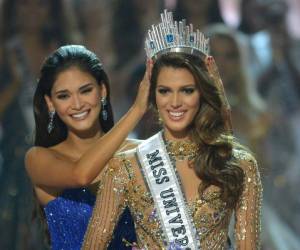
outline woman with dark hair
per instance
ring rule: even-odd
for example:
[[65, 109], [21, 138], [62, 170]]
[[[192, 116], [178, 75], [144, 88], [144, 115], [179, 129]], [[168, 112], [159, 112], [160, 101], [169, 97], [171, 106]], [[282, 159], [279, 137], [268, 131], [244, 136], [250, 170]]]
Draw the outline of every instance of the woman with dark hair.
[[124, 208], [128, 206], [134, 218], [137, 241], [130, 244], [141, 249], [228, 249], [230, 245], [228, 234], [230, 219], [235, 213], [235, 240], [237, 249], [259, 249], [261, 192], [262, 192], [260, 177], [256, 161], [250, 152], [237, 142], [232, 133], [229, 107], [215, 62], [208, 54], [208, 41], [199, 30], [193, 31], [192, 25], [186, 27], [184, 21], [178, 23], [173, 21], [172, 13], [165, 12], [159, 25], [152, 26], [145, 43], [148, 58], [155, 60], [151, 76], [150, 101], [159, 114], [163, 127], [162, 131], [139, 144], [136, 149], [123, 152], [111, 160], [109, 167], [104, 170], [104, 180], [99, 188], [96, 204], [85, 237], [83, 249], [105, 249], [109, 243], [117, 220]]
[[[50, 55], [43, 64], [34, 97], [35, 136], [34, 147], [27, 152], [25, 159], [26, 169], [34, 187], [35, 194], [43, 216], [43, 220], [47, 222], [51, 241], [51, 249], [80, 249], [83, 238], [95, 200], [94, 190], [101, 175], [101, 171], [117, 150], [135, 147], [134, 142], [124, 141], [130, 132], [147, 109], [147, 105], [149, 82], [147, 72], [140, 86], [139, 93], [133, 106], [114, 128], [113, 116], [110, 101], [110, 92], [108, 78], [100, 61], [94, 53], [79, 45], [68, 45], [59, 48]], [[121, 228], [123, 235], [118, 235], [112, 249], [124, 249], [122, 242], [122, 237], [128, 240], [135, 238], [131, 218], [128, 212], [122, 222], [127, 228]]]

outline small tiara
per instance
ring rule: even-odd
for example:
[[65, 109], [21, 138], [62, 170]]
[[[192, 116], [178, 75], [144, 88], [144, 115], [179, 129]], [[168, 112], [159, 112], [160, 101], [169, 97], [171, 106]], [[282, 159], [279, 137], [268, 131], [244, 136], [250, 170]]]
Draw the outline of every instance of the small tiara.
[[198, 30], [200, 29], [193, 30], [193, 26], [191, 23], [188, 27], [186, 24], [186, 20], [184, 19], [178, 22], [173, 20], [173, 13], [166, 10], [164, 10], [164, 13], [161, 13], [161, 23], [156, 25], [152, 25], [152, 29], [148, 30], [148, 34], [145, 40], [145, 48], [147, 57], [153, 59], [157, 59], [160, 55], [172, 52], [180, 53], [192, 54], [200, 56], [205, 56], [209, 54], [209, 39], [205, 37], [203, 33]]

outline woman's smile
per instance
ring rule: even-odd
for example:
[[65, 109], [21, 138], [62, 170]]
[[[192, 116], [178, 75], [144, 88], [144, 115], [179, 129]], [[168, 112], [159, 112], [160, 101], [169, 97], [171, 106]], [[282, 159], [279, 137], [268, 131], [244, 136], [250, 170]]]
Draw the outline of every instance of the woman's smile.
[[168, 110], [169, 116], [170, 119], [174, 121], [179, 121], [183, 119], [184, 117], [184, 113], [185, 115], [186, 111], [176, 111]]
[[49, 106], [54, 108], [58, 115], [68, 128], [77, 131], [86, 131], [92, 128], [97, 128], [100, 126], [99, 119], [99, 115], [101, 108], [100, 102], [101, 90], [95, 78], [89, 74], [75, 67], [73, 67], [60, 73], [55, 82], [53, 87], [51, 100], [48, 98]]
[[75, 120], [80, 121], [85, 119], [85, 117], [86, 119], [88, 115], [90, 111], [91, 110], [85, 110], [87, 111], [78, 112], [80, 113], [76, 113], [69, 115]]
[[176, 135], [184, 136], [187, 134], [189, 125], [193, 122], [195, 116], [199, 110], [200, 98], [200, 93], [198, 89], [194, 78], [190, 71], [184, 68], [165, 67], [160, 70], [157, 80], [156, 93], [156, 105], [165, 130], [166, 137], [171, 137], [168, 139], [176, 139]]

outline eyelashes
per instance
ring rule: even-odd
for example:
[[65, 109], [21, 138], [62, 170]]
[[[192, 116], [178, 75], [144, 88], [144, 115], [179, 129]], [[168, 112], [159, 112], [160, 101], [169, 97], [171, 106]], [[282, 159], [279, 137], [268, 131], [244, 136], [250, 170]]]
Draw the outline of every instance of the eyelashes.
[[[180, 88], [180, 92], [181, 92], [187, 95], [193, 94], [195, 92], [195, 88], [193, 87], [186, 87], [181, 89]], [[166, 95], [168, 93], [172, 92], [172, 90], [168, 88], [161, 88], [163, 87], [159, 88], [158, 87], [157, 92], [162, 95]]]
[[[62, 94], [58, 94], [57, 97], [58, 99], [63, 100], [67, 99], [71, 96], [70, 95], [69, 93], [60, 93]], [[80, 90], [80, 94], [88, 94], [93, 91], [94, 88], [92, 87], [88, 87], [90, 88], [87, 88]]]
[[169, 92], [169, 90], [165, 88], [160, 88], [156, 91], [159, 91], [157, 92], [163, 95]]
[[93, 90], [93, 87], [88, 88], [84, 89], [80, 92], [84, 94], [89, 93]]
[[195, 88], [184, 88], [182, 91], [187, 94], [191, 94], [195, 92]]
[[57, 98], [61, 100], [67, 99], [69, 96], [68, 94], [59, 94], [58, 96], [57, 94]]

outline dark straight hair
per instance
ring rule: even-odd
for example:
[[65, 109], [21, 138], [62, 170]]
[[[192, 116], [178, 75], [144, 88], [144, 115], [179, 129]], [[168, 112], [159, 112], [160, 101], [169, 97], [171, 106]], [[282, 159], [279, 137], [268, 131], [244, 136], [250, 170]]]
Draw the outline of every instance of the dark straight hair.
[[100, 113], [99, 116], [99, 120], [103, 131], [106, 132], [112, 128], [114, 124], [112, 109], [110, 101], [110, 95], [109, 80], [98, 57], [92, 52], [80, 45], [67, 45], [59, 48], [55, 51], [47, 58], [42, 66], [39, 80], [38, 80], [33, 102], [34, 107], [35, 129], [35, 135], [34, 144], [37, 146], [49, 147], [57, 144], [65, 140], [67, 136], [67, 127], [57, 115], [54, 116], [54, 126], [53, 130], [50, 134], [47, 132], [47, 128], [49, 120], [49, 111], [44, 96], [51, 96], [51, 90], [58, 75], [62, 72], [72, 67], [76, 67], [82, 71], [91, 74], [97, 81], [99, 85], [104, 84], [107, 91], [107, 101], [106, 110], [108, 114], [108, 118], [104, 121]]
[[[51, 96], [51, 90], [55, 81], [60, 73], [72, 67], [76, 67], [82, 71], [91, 74], [97, 81], [99, 85], [104, 84], [107, 91], [107, 102], [106, 109], [108, 116], [107, 120], [103, 121], [101, 114], [99, 114], [99, 120], [103, 131], [106, 132], [110, 130], [114, 125], [112, 109], [110, 101], [110, 96], [109, 81], [107, 76], [98, 57], [92, 52], [80, 45], [67, 45], [59, 48], [50, 55], [45, 61], [42, 66], [33, 101], [34, 108], [35, 128], [35, 134], [34, 145], [38, 146], [49, 147], [57, 144], [65, 140], [67, 136], [67, 127], [59, 117], [55, 114], [54, 121], [54, 126], [53, 130], [49, 135], [47, 128], [49, 120], [48, 109], [44, 96]], [[48, 245], [50, 242], [50, 237], [45, 216], [44, 210], [37, 200], [36, 194], [33, 190], [33, 195], [35, 202], [35, 206], [33, 210], [32, 219], [39, 218], [45, 233], [45, 240]]]

